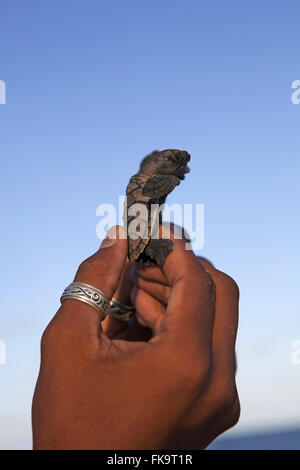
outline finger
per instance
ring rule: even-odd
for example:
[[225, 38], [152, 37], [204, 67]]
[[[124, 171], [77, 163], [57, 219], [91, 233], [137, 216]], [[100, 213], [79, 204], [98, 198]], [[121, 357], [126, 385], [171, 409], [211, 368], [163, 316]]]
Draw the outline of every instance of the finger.
[[[168, 286], [169, 285], [164, 272], [162, 268], [158, 266], [151, 266], [145, 265], [138, 263], [132, 263], [132, 271], [144, 278], [153, 281], [155, 281]], [[159, 230], [159, 236], [164, 238], [179, 239], [185, 242], [190, 242], [189, 236], [187, 235], [186, 230], [179, 226], [171, 222], [167, 223], [163, 222]]]
[[225, 372], [231, 371], [235, 374], [235, 345], [238, 323], [239, 292], [238, 287], [234, 280], [224, 273], [215, 268], [212, 263], [204, 258], [198, 258], [201, 264], [210, 274], [214, 281], [216, 287], [215, 316], [213, 330], [213, 352], [215, 365], [221, 370]]
[[138, 313], [139, 312], [135, 311], [135, 316], [136, 320], [139, 324], [140, 325], [145, 328], [146, 328], [146, 324], [144, 320], [142, 318]]
[[98, 251], [93, 255], [84, 261], [80, 266], [77, 272], [74, 281], [90, 283], [95, 287], [101, 290], [107, 297], [111, 298], [118, 286], [121, 275], [126, 261], [127, 251], [127, 240], [123, 227], [116, 226], [118, 227], [113, 227], [109, 230]]
[[146, 292], [136, 287], [134, 287], [131, 293], [132, 302], [137, 312], [138, 316], [138, 320], [145, 326], [151, 329], [154, 335], [159, 333], [161, 327], [161, 323], [165, 316], [165, 309], [161, 302], [160, 302]]
[[[74, 281], [86, 283], [102, 291], [104, 295], [110, 299], [117, 288], [122, 271], [126, 260], [127, 252], [127, 239], [123, 227], [112, 227], [103, 241], [99, 250], [81, 264], [76, 274]], [[60, 310], [60, 317], [64, 316], [64, 321], [72, 324], [72, 328], [81, 329], [85, 331], [88, 330], [89, 334], [99, 333], [99, 315], [94, 308], [77, 300], [69, 299], [64, 301]]]
[[168, 256], [163, 266], [163, 271], [170, 286], [172, 287], [168, 302], [166, 318], [163, 324], [163, 329], [181, 348], [195, 348], [198, 353], [201, 349], [202, 355], [206, 354], [209, 359], [211, 347], [213, 319], [214, 313], [214, 284], [210, 275], [201, 265], [192, 251], [185, 249], [185, 242], [182, 240], [173, 240], [174, 245], [174, 249]]
[[127, 323], [121, 321], [114, 318], [110, 315], [109, 314], [101, 324], [102, 329], [106, 336], [111, 339], [114, 338], [122, 332], [127, 328]]
[[145, 279], [161, 283], [161, 284], [168, 285], [168, 282], [162, 268], [158, 266], [150, 266], [144, 265], [137, 263], [133, 263], [132, 265], [131, 276], [135, 274], [140, 276], [144, 278]]
[[156, 281], [149, 280], [139, 275], [137, 271], [132, 267], [130, 274], [131, 279], [134, 285], [139, 288], [143, 290], [152, 296], [164, 303], [167, 304], [171, 289], [170, 287], [166, 285]]
[[115, 298], [120, 302], [125, 305], [131, 306], [131, 300], [130, 293], [133, 287], [134, 287], [132, 281], [130, 277], [130, 273], [132, 268], [132, 262], [127, 259], [122, 273], [120, 279], [117, 289], [114, 293], [113, 296]]
[[[122, 340], [128, 342], [132, 343], [133, 342], [137, 343], [141, 346], [144, 342], [148, 342], [151, 337], [152, 337], [152, 333], [150, 329], [141, 324], [135, 315], [130, 321], [127, 328], [114, 337], [114, 339]], [[127, 346], [131, 349], [132, 344]], [[122, 344], [125, 345], [125, 343]]]
[[[133, 287], [133, 284], [130, 279], [130, 272], [132, 263], [127, 259], [120, 278], [118, 286], [116, 290], [113, 295], [118, 301], [125, 305], [131, 305], [130, 293]], [[126, 328], [126, 322], [121, 321], [112, 317], [113, 316], [108, 315], [102, 323], [102, 327], [104, 332], [107, 336], [111, 338], [115, 336]]]

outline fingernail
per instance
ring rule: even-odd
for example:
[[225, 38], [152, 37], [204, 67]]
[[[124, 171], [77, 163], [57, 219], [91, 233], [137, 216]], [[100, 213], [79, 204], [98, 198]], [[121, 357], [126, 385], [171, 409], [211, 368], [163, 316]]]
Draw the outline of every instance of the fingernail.
[[104, 248], [108, 248], [114, 245], [118, 239], [122, 239], [127, 237], [126, 233], [124, 228], [120, 226], [112, 226], [108, 231], [105, 238], [102, 242], [100, 248], [100, 249]]
[[100, 249], [107, 248], [112, 246], [116, 243], [117, 237], [117, 233], [116, 226], [112, 226], [108, 231], [105, 238], [102, 242], [100, 248]]

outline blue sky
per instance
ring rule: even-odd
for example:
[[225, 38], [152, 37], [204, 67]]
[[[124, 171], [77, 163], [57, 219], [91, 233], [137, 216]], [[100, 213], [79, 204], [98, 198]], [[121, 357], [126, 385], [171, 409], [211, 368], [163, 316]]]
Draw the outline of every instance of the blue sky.
[[298, 1], [238, 1], [154, 0], [150, 2], [133, 0], [88, 1], [68, 0], [47, 2], [10, 0], [1, 4], [0, 51], [0, 79], [5, 81], [7, 89], [6, 104], [0, 106], [1, 204], [1, 282], [0, 339], [6, 343], [7, 365], [0, 365], [0, 448], [31, 448], [30, 404], [39, 364], [39, 342], [42, 331], [58, 307], [60, 293], [72, 278], [78, 264], [98, 248], [96, 207], [101, 203], [116, 203], [143, 156], [155, 148], [183, 148], [191, 153], [191, 174], [169, 198], [170, 202], [205, 203], [205, 245], [199, 254], [209, 257], [215, 265], [236, 278], [241, 290], [241, 314], [238, 345], [238, 381], [242, 407], [241, 420], [235, 432], [300, 424], [300, 365], [291, 364], [292, 342], [300, 338], [299, 301], [299, 140], [300, 106], [292, 103], [292, 82], [300, 79], [299, 28], [300, 6]]

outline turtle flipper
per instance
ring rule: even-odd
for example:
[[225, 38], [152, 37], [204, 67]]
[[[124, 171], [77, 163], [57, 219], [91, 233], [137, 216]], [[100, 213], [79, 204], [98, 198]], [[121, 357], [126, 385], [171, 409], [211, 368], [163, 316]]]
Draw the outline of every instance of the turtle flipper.
[[172, 240], [166, 239], [151, 239], [145, 248], [144, 253], [146, 255], [146, 259], [143, 264], [156, 264], [162, 266], [166, 258], [173, 249], [173, 244]]
[[166, 196], [173, 191], [176, 186], [180, 184], [180, 179], [173, 175], [169, 175], [155, 174], [147, 180], [142, 189], [142, 195], [151, 198], [151, 199]]

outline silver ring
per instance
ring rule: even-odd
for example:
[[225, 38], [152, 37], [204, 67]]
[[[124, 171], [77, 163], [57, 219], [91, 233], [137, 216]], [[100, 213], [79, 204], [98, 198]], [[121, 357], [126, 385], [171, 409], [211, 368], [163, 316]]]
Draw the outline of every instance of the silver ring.
[[73, 282], [65, 289], [60, 299], [61, 304], [65, 299], [72, 299], [81, 301], [87, 304], [96, 309], [100, 316], [100, 320], [103, 321], [106, 317], [110, 309], [110, 302], [109, 298], [98, 289], [88, 284], [83, 283], [79, 282]]
[[128, 306], [123, 304], [115, 298], [112, 298], [110, 302], [110, 308], [109, 315], [118, 320], [125, 322], [129, 321], [132, 317], [134, 313], [134, 309], [132, 306]]

